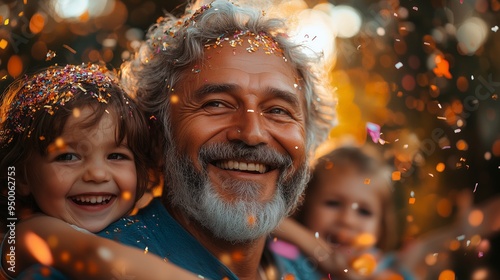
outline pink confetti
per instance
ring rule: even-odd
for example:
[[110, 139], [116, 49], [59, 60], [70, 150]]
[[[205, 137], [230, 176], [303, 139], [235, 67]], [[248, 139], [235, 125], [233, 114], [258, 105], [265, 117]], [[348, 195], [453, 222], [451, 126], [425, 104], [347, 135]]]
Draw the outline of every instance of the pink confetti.
[[373, 142], [376, 143], [379, 141], [380, 137], [380, 126], [374, 123], [368, 122], [367, 123], [367, 129], [370, 136]]
[[475, 194], [478, 184], [477, 182], [475, 185], [475, 187], [473, 191]]

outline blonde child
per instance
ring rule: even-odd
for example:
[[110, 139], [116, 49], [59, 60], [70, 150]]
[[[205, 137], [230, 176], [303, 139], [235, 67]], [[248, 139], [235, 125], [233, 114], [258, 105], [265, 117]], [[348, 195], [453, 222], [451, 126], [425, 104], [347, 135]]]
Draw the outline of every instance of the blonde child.
[[[149, 181], [148, 172], [153, 169], [154, 163], [150, 149], [148, 124], [134, 101], [128, 98], [111, 74], [106, 69], [94, 64], [52, 66], [33, 75], [20, 78], [10, 85], [4, 94], [0, 110], [0, 164], [4, 209], [10, 209], [1, 222], [7, 221], [2, 230], [6, 230], [2, 246], [2, 267], [9, 277], [15, 277], [33, 264], [52, 266], [73, 279], [110, 279], [125, 275], [129, 275], [143, 279], [198, 279], [194, 275], [158, 258], [143, 252], [91, 234], [99, 231], [118, 219], [129, 213], [147, 188]], [[38, 273], [44, 274], [43, 267]], [[24, 276], [31, 274], [25, 271]]]
[[[392, 200], [392, 187], [389, 168], [375, 157], [357, 147], [341, 147], [319, 158], [314, 168], [311, 180], [306, 190], [304, 203], [295, 215], [296, 221], [292, 219], [286, 219], [275, 233], [277, 237], [288, 241], [294, 244], [311, 259], [312, 265], [317, 265], [323, 273], [325, 279], [364, 279], [374, 273], [383, 253], [388, 252], [394, 249], [397, 241], [394, 207]], [[279, 246], [271, 244], [271, 248], [276, 246], [279, 251]]]

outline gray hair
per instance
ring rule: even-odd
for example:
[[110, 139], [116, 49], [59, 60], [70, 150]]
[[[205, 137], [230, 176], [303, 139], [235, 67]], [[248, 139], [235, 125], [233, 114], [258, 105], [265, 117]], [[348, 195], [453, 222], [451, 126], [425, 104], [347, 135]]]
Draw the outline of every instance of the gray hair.
[[202, 61], [204, 57], [205, 44], [236, 31], [248, 31], [257, 34], [264, 33], [277, 42], [289, 64], [296, 70], [302, 81], [301, 87], [305, 96], [307, 112], [306, 125], [307, 138], [306, 142], [309, 153], [313, 151], [326, 137], [333, 124], [335, 116], [334, 109], [333, 92], [327, 92], [320, 85], [318, 77], [313, 73], [312, 68], [319, 61], [319, 57], [307, 56], [303, 51], [304, 46], [296, 44], [286, 36], [286, 23], [284, 19], [269, 18], [264, 15], [263, 11], [234, 4], [226, 0], [216, 0], [210, 4], [203, 6], [195, 12], [188, 7], [184, 16], [177, 18], [171, 14], [167, 14], [150, 27], [147, 34], [147, 39], [141, 46], [132, 60], [124, 62], [122, 66], [122, 82], [131, 95], [136, 97], [146, 112], [155, 116], [163, 123], [168, 138], [169, 130], [171, 126], [169, 108], [171, 95], [176, 85], [193, 65]]

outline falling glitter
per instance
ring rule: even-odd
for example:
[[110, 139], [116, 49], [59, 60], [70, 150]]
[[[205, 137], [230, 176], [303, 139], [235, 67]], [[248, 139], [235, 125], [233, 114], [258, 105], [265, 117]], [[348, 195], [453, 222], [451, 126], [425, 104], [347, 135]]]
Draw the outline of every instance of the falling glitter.
[[369, 122], [367, 122], [366, 126], [369, 134], [373, 142], [376, 143], [379, 141], [381, 133], [381, 127], [377, 124]]
[[318, 239], [319, 237], [319, 232], [315, 232], [315, 238]]
[[499, 28], [497, 25], [493, 27], [492, 26], [491, 30], [496, 33], [499, 29]]
[[55, 57], [56, 57], [56, 53], [54, 51], [50, 50], [49, 50], [46, 55], [46, 61], [50, 61], [51, 60]]
[[65, 44], [63, 44], [63, 47], [70, 51], [71, 53], [76, 54], [77, 53], [76, 50], [75, 50], [67, 45]]
[[478, 183], [476, 183], [473, 191], [475, 194], [478, 184]]
[[395, 64], [396, 69], [400, 69], [403, 65], [403, 63], [401, 62], [399, 62]]

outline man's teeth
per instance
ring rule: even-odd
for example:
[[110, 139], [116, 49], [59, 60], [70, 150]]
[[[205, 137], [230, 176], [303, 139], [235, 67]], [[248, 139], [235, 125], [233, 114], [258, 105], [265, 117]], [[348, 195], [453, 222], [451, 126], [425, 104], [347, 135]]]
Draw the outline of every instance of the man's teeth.
[[226, 169], [234, 170], [247, 171], [253, 171], [261, 173], [261, 174], [266, 172], [267, 170], [266, 166], [264, 164], [256, 163], [250, 163], [234, 161], [231, 160], [229, 161], [218, 162], [217, 165], [219, 168]]
[[111, 201], [112, 196], [110, 195], [106, 195], [108, 196], [76, 196], [71, 199], [75, 201], [75, 202], [97, 204], [105, 203], [109, 202], [110, 199]]

